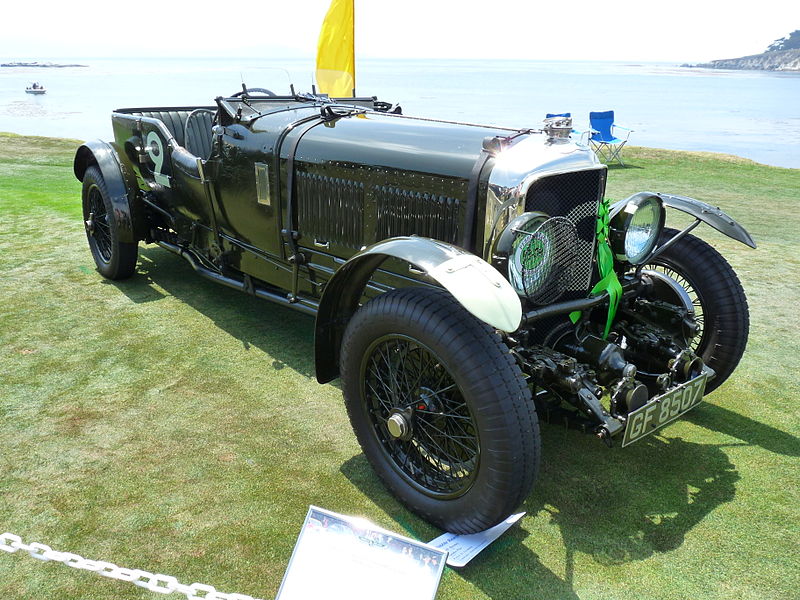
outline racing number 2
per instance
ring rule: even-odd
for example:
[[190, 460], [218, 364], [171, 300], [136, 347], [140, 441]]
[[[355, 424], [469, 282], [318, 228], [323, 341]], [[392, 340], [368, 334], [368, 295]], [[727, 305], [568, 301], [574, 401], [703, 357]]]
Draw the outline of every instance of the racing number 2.
[[162, 172], [165, 157], [164, 146], [160, 137], [155, 131], [151, 131], [147, 136], [146, 143], [146, 151], [154, 165], [153, 173], [155, 182], [166, 187], [171, 187], [170, 181], [169, 177]]

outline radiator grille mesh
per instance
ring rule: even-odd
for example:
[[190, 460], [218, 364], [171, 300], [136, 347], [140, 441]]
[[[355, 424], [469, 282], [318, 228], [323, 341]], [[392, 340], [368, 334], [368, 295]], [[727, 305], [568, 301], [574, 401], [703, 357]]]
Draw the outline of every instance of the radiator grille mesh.
[[525, 211], [540, 211], [551, 217], [564, 217], [572, 223], [576, 231], [574, 261], [569, 280], [564, 285], [565, 292], [561, 299], [567, 300], [585, 297], [590, 290], [593, 271], [593, 261], [595, 249], [595, 234], [598, 205], [605, 188], [605, 170], [595, 169], [551, 176], [533, 183], [527, 193]]

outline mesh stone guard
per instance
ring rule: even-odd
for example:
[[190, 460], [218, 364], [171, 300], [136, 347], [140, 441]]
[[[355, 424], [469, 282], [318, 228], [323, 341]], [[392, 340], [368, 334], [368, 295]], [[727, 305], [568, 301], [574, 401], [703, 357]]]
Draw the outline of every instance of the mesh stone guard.
[[513, 230], [521, 239], [514, 246], [512, 257], [512, 267], [516, 272], [526, 297], [534, 304], [549, 304], [559, 299], [573, 282], [573, 272], [577, 257], [577, 246], [578, 236], [574, 225], [567, 218], [558, 216], [548, 219], [532, 232]]

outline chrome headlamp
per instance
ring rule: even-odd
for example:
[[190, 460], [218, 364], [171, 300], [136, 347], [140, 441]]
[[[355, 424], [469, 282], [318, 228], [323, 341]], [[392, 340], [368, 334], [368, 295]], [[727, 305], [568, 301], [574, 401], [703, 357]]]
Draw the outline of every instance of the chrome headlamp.
[[634, 196], [612, 210], [609, 237], [609, 242], [617, 260], [623, 261], [635, 265], [643, 263], [651, 254], [659, 238], [664, 226], [665, 214], [661, 199], [654, 195], [647, 194]]
[[529, 212], [521, 215], [511, 221], [501, 235], [496, 246], [497, 254], [507, 259], [508, 280], [519, 295], [526, 297], [535, 304], [546, 304], [557, 300], [564, 292], [571, 281], [577, 245], [577, 235], [574, 227], [570, 221], [563, 217], [548, 217], [545, 213]]

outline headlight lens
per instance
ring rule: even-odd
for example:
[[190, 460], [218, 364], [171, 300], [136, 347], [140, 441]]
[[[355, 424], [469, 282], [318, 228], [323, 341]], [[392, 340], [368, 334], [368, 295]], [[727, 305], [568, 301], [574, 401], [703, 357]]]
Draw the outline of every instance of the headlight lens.
[[574, 226], [564, 217], [549, 217], [541, 213], [525, 213], [512, 221], [500, 237], [497, 247], [498, 254], [507, 258], [508, 280], [519, 295], [526, 297], [535, 304], [546, 304], [557, 300], [564, 292], [572, 280], [572, 273], [575, 261], [577, 242], [577, 237]]
[[510, 282], [517, 292], [522, 295], [537, 291], [546, 279], [552, 268], [553, 244], [547, 233], [538, 230], [546, 220], [539, 218], [534, 218], [523, 224], [517, 229], [513, 230], [515, 234], [509, 255], [508, 273]]
[[631, 200], [612, 218], [610, 236], [611, 244], [617, 259], [622, 260], [634, 265], [642, 263], [650, 255], [658, 240], [664, 224], [664, 211], [660, 199], [655, 196], [645, 196]]

